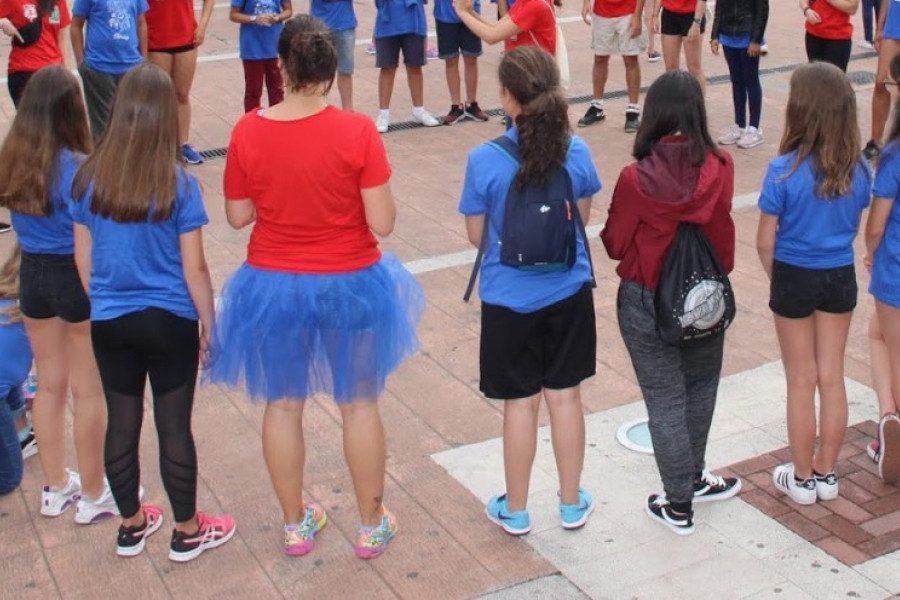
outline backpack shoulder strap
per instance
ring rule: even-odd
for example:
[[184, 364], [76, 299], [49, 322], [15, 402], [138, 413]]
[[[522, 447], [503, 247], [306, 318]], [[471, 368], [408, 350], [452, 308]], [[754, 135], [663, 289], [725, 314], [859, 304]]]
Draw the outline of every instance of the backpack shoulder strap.
[[[589, 241], [586, 230], [577, 205], [578, 198], [574, 198], [574, 191], [572, 188], [571, 176], [566, 171], [569, 189], [573, 197], [574, 211], [573, 209], [574, 217], [579, 232], [583, 238], [587, 257], [589, 264], [591, 275], [591, 288], [597, 287]], [[574, 136], [570, 136], [568, 145], [567, 156], [571, 152], [574, 145]]]
[[[463, 299], [467, 303], [473, 291], [487, 245], [487, 241], [489, 224], [489, 212], [484, 213], [484, 224], [482, 232], [481, 242], [479, 246]], [[509, 160], [515, 164], [517, 168], [521, 166], [521, 157], [518, 146], [514, 141], [505, 135], [502, 135], [486, 143], [495, 149]]]

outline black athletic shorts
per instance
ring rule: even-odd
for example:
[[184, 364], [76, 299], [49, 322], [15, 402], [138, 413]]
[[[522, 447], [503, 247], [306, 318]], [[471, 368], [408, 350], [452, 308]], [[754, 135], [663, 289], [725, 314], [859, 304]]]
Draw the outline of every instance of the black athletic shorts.
[[856, 307], [858, 290], [854, 265], [828, 269], [813, 269], [794, 266], [775, 260], [770, 285], [770, 296], [769, 307], [775, 314], [787, 318], [805, 318], [817, 311], [840, 314], [852, 311]]
[[439, 58], [443, 60], [457, 57], [461, 52], [463, 56], [472, 56], [476, 57], [482, 55], [482, 42], [464, 23], [450, 23], [439, 21], [435, 21], [437, 37]]
[[27, 317], [35, 319], [43, 319], [58, 317], [69, 323], [79, 323], [90, 319], [90, 304], [78, 274], [73, 255], [37, 254], [22, 252], [20, 272], [19, 302], [22, 313]]
[[482, 302], [480, 355], [480, 388], [486, 397], [496, 399], [520, 399], [535, 395], [543, 389], [564, 389], [573, 387], [594, 374], [596, 369], [596, 334], [593, 296], [590, 284], [585, 284], [579, 291], [567, 298], [532, 313], [519, 313], [501, 306]]
[[[694, 23], [694, 13], [677, 13], [669, 11], [663, 8], [660, 20], [660, 31], [662, 35], [666, 35], [687, 36], [690, 28]], [[700, 27], [701, 34], [705, 33], [706, 18], [704, 14]]]
[[401, 49], [403, 54], [405, 67], [423, 67], [426, 63], [426, 54], [425, 50], [426, 36], [410, 33], [408, 34], [396, 35], [375, 39], [376, 53], [376, 68], [396, 68], [399, 64], [399, 60]]

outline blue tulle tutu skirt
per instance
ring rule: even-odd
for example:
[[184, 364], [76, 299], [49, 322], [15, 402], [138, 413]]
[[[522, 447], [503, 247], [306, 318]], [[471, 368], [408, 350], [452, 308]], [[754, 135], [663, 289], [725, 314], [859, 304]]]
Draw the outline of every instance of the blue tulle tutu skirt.
[[354, 272], [334, 274], [300, 274], [262, 270], [243, 264], [228, 280], [221, 294], [212, 339], [212, 351], [203, 380], [235, 387], [243, 386], [252, 400], [305, 399], [317, 393], [330, 394], [338, 403], [376, 399], [383, 391], [387, 376], [420, 347], [415, 331], [424, 310], [424, 296], [421, 286], [392, 253], [384, 253], [380, 261], [373, 266]]

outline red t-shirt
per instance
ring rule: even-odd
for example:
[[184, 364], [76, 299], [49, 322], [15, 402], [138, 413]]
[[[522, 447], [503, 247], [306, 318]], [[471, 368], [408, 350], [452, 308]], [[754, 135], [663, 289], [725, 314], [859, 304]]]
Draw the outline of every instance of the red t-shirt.
[[680, 14], [695, 14], [697, 4], [697, 0], [662, 0], [662, 7], [669, 12]]
[[377, 242], [366, 222], [361, 190], [382, 185], [390, 179], [391, 171], [382, 140], [369, 117], [328, 107], [321, 112], [306, 118], [290, 121], [269, 120], [254, 111], [242, 117], [234, 127], [228, 151], [224, 176], [224, 193], [227, 200], [251, 200], [256, 210], [256, 220], [249, 243], [247, 264], [262, 269], [298, 273], [338, 273], [358, 270], [375, 264], [381, 257]]
[[[71, 19], [68, 7], [64, 0], [59, 0], [50, 13], [43, 15], [41, 34], [37, 41], [28, 47], [12, 46], [9, 54], [8, 73], [33, 72], [52, 64], [62, 64], [63, 58], [58, 41], [59, 31], [70, 25]], [[0, 18], [8, 18], [17, 29], [34, 22], [38, 15], [38, 3], [34, 0], [0, 0]]]
[[806, 25], [806, 30], [811, 34], [819, 38], [839, 40], [852, 39], [853, 27], [850, 19], [850, 15], [834, 7], [825, 0], [810, 0], [810, 8], [819, 14], [822, 20], [818, 25], [811, 25], [807, 20]]
[[633, 15], [636, 9], [636, 0], [594, 0], [593, 9], [593, 13], [598, 16], [605, 18], [618, 18], [629, 15]]
[[551, 54], [555, 56], [556, 40], [556, 22], [555, 13], [550, 0], [518, 0], [509, 11], [509, 18], [522, 30], [517, 35], [507, 39], [505, 43], [505, 50], [509, 51], [517, 47], [530, 45], [542, 48]]
[[194, 35], [197, 25], [194, 10], [193, 0], [149, 0], [149, 8], [145, 15], [148, 39], [148, 50], [153, 51], [184, 47], [193, 45]]

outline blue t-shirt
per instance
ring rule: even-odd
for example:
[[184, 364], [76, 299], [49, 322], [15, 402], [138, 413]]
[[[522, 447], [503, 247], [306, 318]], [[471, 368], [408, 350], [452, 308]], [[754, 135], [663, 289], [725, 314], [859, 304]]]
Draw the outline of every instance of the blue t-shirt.
[[374, 31], [374, 38], [381, 38], [407, 34], [426, 35], [426, 17], [424, 7], [424, 0], [376, 0], [376, 15]]
[[65, 255], [74, 253], [73, 221], [68, 209], [73, 178], [81, 159], [65, 148], [57, 155], [53, 181], [49, 190], [53, 212], [47, 216], [35, 216], [11, 212], [11, 221], [23, 251], [28, 253]]
[[815, 269], [836, 268], [854, 264], [853, 241], [858, 232], [861, 212], [869, 205], [871, 193], [871, 173], [867, 165], [860, 160], [854, 173], [851, 193], [841, 198], [823, 198], [815, 196], [816, 178], [811, 157], [806, 158], [792, 174], [797, 152], [792, 152], [777, 157], [771, 162], [761, 190], [758, 205], [763, 213], [779, 217], [775, 243], [775, 260], [799, 267]]
[[723, 46], [740, 49], [748, 49], [751, 41], [750, 35], [736, 36], [720, 33], [718, 38], [721, 45]]
[[311, 0], [310, 9], [310, 14], [320, 19], [333, 31], [342, 31], [350, 29], [355, 29], [357, 26], [357, 20], [353, 6], [352, 0]]
[[[507, 156], [488, 144], [482, 144], [469, 154], [459, 211], [466, 216], [488, 214], [489, 223], [487, 242], [480, 273], [479, 295], [484, 302], [509, 308], [519, 313], [531, 313], [571, 296], [591, 279], [590, 265], [586, 252], [586, 241], [578, 234], [576, 262], [570, 270], [557, 272], [540, 272], [523, 270], [501, 264], [499, 246], [507, 193], [518, 167]], [[602, 188], [588, 146], [580, 137], [574, 137], [564, 166], [571, 177], [575, 199], [590, 198]], [[505, 134], [513, 140], [517, 140], [517, 129], [513, 128]]]
[[883, 34], [886, 39], [900, 40], [900, 0], [891, 0], [888, 4], [888, 11], [885, 22]]
[[[11, 389], [23, 383], [28, 376], [32, 363], [32, 351], [22, 322], [10, 324], [8, 316], [0, 312], [0, 402], [3, 402]], [[16, 304], [18, 300], [0, 298], [0, 311], [3, 311]]]
[[880, 156], [873, 189], [873, 197], [888, 199], [893, 201], [882, 240], [874, 256], [869, 290], [878, 300], [900, 309], [900, 207], [900, 147], [900, 142], [889, 143]]
[[96, 71], [116, 75], [122, 74], [144, 61], [139, 49], [138, 28], [138, 18], [148, 10], [148, 0], [75, 0], [72, 11], [73, 15], [87, 19], [84, 46], [84, 59], [86, 64]]
[[[452, 4], [452, 0], [434, 0], [434, 20], [446, 23], [459, 23], [461, 22]], [[475, 12], [479, 14], [481, 13], [481, 5], [480, 0], [475, 0], [474, 5]]]
[[[278, 39], [285, 24], [279, 23], [272, 25], [265, 25], [254, 23], [240, 24], [239, 37], [240, 59], [245, 60], [254, 60], [271, 59], [277, 57], [277, 49]], [[278, 0], [231, 0], [231, 7], [240, 9], [243, 14], [250, 15], [279, 14], [282, 10], [282, 3]]]
[[74, 221], [87, 227], [92, 235], [92, 263], [89, 295], [91, 302], [91, 319], [97, 321], [114, 319], [123, 315], [149, 308], [163, 309], [181, 317], [196, 320], [198, 316], [183, 275], [180, 235], [191, 232], [208, 223], [200, 188], [194, 176], [179, 169], [177, 194], [170, 218], [163, 222], [121, 223], [90, 213], [90, 199], [92, 191], [90, 186], [84, 198], [72, 203]]

